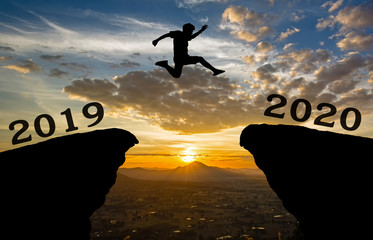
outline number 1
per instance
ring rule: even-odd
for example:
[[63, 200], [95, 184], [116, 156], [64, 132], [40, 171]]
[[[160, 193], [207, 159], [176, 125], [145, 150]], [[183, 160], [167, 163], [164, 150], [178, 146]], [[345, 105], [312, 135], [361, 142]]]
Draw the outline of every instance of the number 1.
[[69, 108], [67, 109], [63, 112], [61, 112], [61, 115], [65, 115], [67, 121], [68, 127], [66, 130], [66, 132], [70, 132], [76, 130], [78, 130], [78, 127], [75, 126], [73, 120], [71, 112], [71, 109]]

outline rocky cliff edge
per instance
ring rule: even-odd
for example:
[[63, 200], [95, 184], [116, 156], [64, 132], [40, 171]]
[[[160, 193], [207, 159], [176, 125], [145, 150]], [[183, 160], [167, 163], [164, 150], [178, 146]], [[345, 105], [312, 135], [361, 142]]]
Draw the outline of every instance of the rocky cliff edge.
[[125, 152], [139, 142], [135, 136], [127, 131], [119, 129], [106, 129], [54, 138], [43, 142], [0, 153], [1, 171], [1, 202], [2, 235], [10, 239], [90, 239], [90, 215], [104, 203], [106, 195], [115, 182], [117, 169], [125, 160]]
[[240, 139], [240, 145], [252, 153], [259, 168], [264, 172], [271, 187], [282, 201], [285, 208], [296, 217], [304, 234], [307, 239], [364, 239], [371, 234], [371, 220], [372, 206], [371, 187], [373, 139], [315, 130], [304, 127], [281, 125], [250, 125], [243, 130]]

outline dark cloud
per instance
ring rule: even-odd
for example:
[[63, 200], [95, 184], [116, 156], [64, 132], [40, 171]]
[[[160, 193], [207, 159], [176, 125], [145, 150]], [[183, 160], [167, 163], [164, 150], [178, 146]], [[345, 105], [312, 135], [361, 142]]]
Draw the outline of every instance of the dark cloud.
[[136, 62], [129, 61], [128, 59], [126, 59], [122, 60], [122, 63], [118, 64], [110, 64], [110, 68], [135, 68], [140, 67], [140, 64]]
[[44, 60], [51, 61], [55, 61], [60, 60], [64, 58], [64, 55], [41, 55], [40, 58]]
[[344, 79], [351, 78], [353, 73], [356, 73], [360, 69], [366, 66], [366, 58], [358, 53], [354, 53], [343, 59], [333, 64], [331, 64], [327, 66], [322, 66], [313, 74], [319, 79], [324, 80], [330, 82], [332, 81]]
[[78, 71], [84, 71], [88, 69], [87, 65], [86, 64], [76, 63], [72, 62], [74, 63], [62, 63], [59, 65], [67, 68], [71, 70]]
[[318, 65], [329, 60], [330, 56], [327, 50], [323, 49], [319, 49], [315, 51], [307, 48], [307, 49], [296, 50], [278, 55], [277, 58], [281, 60], [276, 64], [281, 64], [282, 67], [288, 66], [291, 67], [290, 72], [290, 76], [294, 77], [298, 75], [311, 73], [317, 69]]
[[141, 56], [142, 55], [138, 52], [134, 52], [136, 53], [132, 53], [131, 56], [132, 58], [136, 58]]
[[9, 51], [14, 52], [15, 50], [13, 48], [6, 46], [0, 46], [0, 51]]
[[38, 72], [42, 70], [42, 67], [34, 62], [33, 61], [32, 59], [27, 59], [29, 60], [24, 60], [20, 61], [13, 65], [3, 66], [3, 68], [11, 69], [25, 74], [27, 73], [34, 72]]
[[373, 112], [373, 103], [372, 105], [373, 99], [373, 89], [357, 88], [354, 89], [349, 91], [341, 96], [340, 100], [336, 103], [339, 105], [352, 107], [350, 106], [357, 107], [363, 113], [364, 113], [368, 114]]
[[49, 75], [50, 77], [54, 77], [61, 78], [66, 77], [68, 76], [68, 72], [62, 71], [56, 68], [52, 69], [51, 68]]
[[257, 70], [251, 73], [251, 77], [258, 81], [262, 82], [266, 85], [272, 84], [278, 81], [279, 79], [280, 78], [273, 74], [273, 73], [277, 71], [271, 64], [266, 64], [258, 68], [257, 69]]
[[354, 89], [359, 82], [360, 81], [349, 80], [351, 81], [338, 80], [336, 81], [335, 81], [331, 84], [328, 86], [328, 90], [329, 90], [334, 93], [337, 94], [345, 93], [350, 91]]
[[224, 129], [248, 124], [250, 122], [258, 122], [262, 116], [261, 110], [252, 106], [251, 102], [251, 96], [246, 92], [235, 82], [225, 77], [213, 77], [210, 72], [200, 68], [192, 68], [186, 67], [183, 72], [184, 77], [177, 79], [172, 78], [166, 71], [157, 69], [148, 72], [142, 71], [135, 71], [119, 77], [116, 77], [113, 82], [103, 79], [94, 79], [74, 80], [70, 85], [65, 87], [63, 91], [73, 98], [80, 98], [99, 101], [115, 110], [124, 111], [131, 109], [155, 124], [165, 129], [176, 131], [186, 134], [195, 133], [212, 132], [216, 132]]
[[[332, 59], [328, 51], [320, 49], [315, 51], [310, 49], [303, 49], [281, 54], [276, 57], [281, 61], [272, 63], [268, 63], [261, 66], [255, 71], [251, 73], [252, 81], [248, 80], [244, 82], [250, 84], [250, 89], [254, 87], [265, 95], [272, 93], [279, 93], [287, 97], [288, 101], [290, 102], [298, 98], [303, 98], [311, 102], [311, 105], [315, 107], [321, 102], [334, 103], [338, 108], [349, 107], [355, 107], [360, 109], [366, 109], [366, 112], [373, 112], [373, 107], [366, 107], [373, 105], [373, 92], [366, 83], [371, 81], [371, 73], [373, 69], [373, 58], [370, 56], [364, 56], [358, 53], [350, 53], [340, 59], [330, 60]], [[262, 96], [256, 95], [253, 103], [260, 104], [263, 100]]]

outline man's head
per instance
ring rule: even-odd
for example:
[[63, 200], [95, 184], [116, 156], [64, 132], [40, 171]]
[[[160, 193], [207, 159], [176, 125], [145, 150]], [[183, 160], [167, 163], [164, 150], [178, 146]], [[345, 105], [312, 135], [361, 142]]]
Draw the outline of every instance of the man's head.
[[192, 33], [195, 29], [195, 26], [194, 25], [190, 23], [187, 23], [183, 25], [183, 32], [184, 32], [192, 34]]

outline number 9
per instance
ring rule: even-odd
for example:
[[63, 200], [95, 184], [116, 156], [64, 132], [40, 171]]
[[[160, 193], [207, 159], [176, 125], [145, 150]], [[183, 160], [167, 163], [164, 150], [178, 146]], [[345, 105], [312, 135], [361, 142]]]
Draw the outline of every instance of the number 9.
[[[103, 119], [104, 115], [104, 110], [101, 104], [97, 102], [93, 102], [88, 104], [83, 107], [82, 112], [85, 117], [90, 119], [92, 118], [96, 118], [98, 119], [87, 127], [91, 127], [97, 125]], [[93, 106], [98, 110], [93, 114], [89, 113], [89, 108]]]

